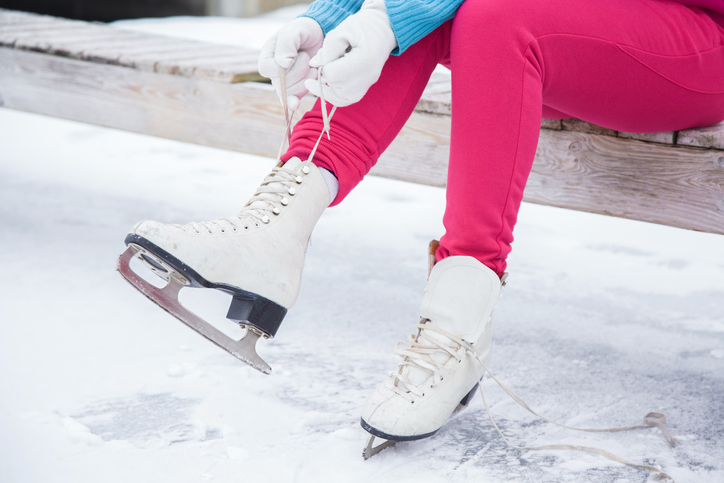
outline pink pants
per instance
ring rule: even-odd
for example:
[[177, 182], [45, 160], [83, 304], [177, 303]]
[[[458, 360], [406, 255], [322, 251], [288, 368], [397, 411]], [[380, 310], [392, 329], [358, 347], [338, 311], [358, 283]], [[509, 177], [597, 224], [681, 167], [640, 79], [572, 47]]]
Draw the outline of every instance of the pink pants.
[[[415, 107], [434, 68], [439, 62], [452, 70], [452, 127], [444, 234], [436, 258], [454, 255], [473, 256], [501, 275], [505, 268], [517, 215], [536, 149], [541, 119], [575, 117], [616, 130], [631, 132], [669, 131], [711, 125], [724, 119], [724, 30], [703, 11], [664, 0], [466, 0], [455, 17], [397, 57], [390, 57], [380, 78], [359, 103], [338, 109], [332, 121], [331, 140], [323, 139], [314, 162], [334, 172], [340, 181], [338, 204], [365, 175], [401, 129]], [[283, 158], [308, 156], [322, 128], [319, 102], [295, 125], [290, 148]]]

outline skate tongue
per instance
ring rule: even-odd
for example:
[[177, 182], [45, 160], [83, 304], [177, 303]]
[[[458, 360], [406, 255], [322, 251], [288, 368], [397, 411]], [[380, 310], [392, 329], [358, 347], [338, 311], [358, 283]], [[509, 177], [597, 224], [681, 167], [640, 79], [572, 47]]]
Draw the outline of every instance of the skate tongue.
[[302, 162], [298, 157], [293, 157], [289, 159], [289, 160], [285, 162], [283, 166], [286, 168], [290, 169], [294, 169], [302, 163]]

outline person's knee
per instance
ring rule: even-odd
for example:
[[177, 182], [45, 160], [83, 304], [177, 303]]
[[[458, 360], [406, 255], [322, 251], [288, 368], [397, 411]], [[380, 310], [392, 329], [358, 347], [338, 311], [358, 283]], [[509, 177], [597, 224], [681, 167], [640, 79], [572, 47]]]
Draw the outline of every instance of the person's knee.
[[544, 6], [548, 3], [538, 0], [466, 0], [457, 12], [454, 22], [462, 26], [471, 27], [473, 31], [477, 31], [480, 35], [485, 36], [490, 34], [499, 35], [509, 32], [518, 32], [522, 30], [529, 30], [534, 25], [545, 21], [546, 16], [550, 14], [550, 9]]

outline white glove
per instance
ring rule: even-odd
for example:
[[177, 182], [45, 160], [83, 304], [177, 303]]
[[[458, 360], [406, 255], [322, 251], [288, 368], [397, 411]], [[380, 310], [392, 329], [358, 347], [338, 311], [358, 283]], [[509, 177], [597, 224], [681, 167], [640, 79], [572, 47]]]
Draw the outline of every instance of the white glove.
[[300, 100], [308, 91], [303, 82], [308, 79], [317, 79], [317, 68], [310, 69], [309, 61], [317, 52], [321, 48], [324, 38], [323, 30], [315, 20], [307, 17], [299, 17], [281, 29], [268, 40], [262, 48], [258, 64], [259, 73], [264, 76], [270, 78], [280, 99], [282, 95], [280, 81], [280, 67], [284, 69], [286, 73], [287, 101], [289, 108], [293, 111], [299, 107]]
[[[393, 49], [398, 45], [386, 10], [384, 0], [366, 0], [358, 12], [348, 17], [327, 35], [322, 47], [309, 63], [312, 68], [322, 67], [322, 87], [325, 100], [336, 106], [343, 107], [359, 101], [379, 78], [383, 67]], [[315, 95], [320, 96], [320, 84], [318, 80], [309, 79], [305, 83], [306, 88]]]

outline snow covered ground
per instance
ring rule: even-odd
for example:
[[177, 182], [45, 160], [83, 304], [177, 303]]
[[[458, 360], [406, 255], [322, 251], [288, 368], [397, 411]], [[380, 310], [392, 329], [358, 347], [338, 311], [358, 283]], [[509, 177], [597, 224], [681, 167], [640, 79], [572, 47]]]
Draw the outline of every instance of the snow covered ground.
[[[174, 222], [211, 219], [237, 211], [271, 167], [274, 160], [0, 109], [0, 470], [0, 482], [327, 482], [513, 481], [518, 482], [645, 482], [648, 473], [590, 455], [568, 452], [526, 452], [509, 449], [493, 429], [478, 398], [431, 439], [398, 445], [365, 462], [359, 457], [366, 437], [358, 422], [361, 404], [395, 362], [391, 349], [414, 328], [425, 282], [427, 242], [440, 234], [445, 190], [371, 177], [321, 219], [309, 249], [301, 296], [274, 340], [260, 343], [259, 352], [274, 367], [271, 377], [257, 373], [199, 337], [142, 297], [114, 271], [128, 228], [145, 217]], [[487, 378], [483, 386], [497, 423], [518, 444], [566, 443], [600, 447], [634, 461], [660, 465], [680, 482], [723, 482], [724, 473], [724, 237], [534, 205], [523, 204], [509, 263], [510, 282], [498, 307], [492, 370], [529, 404], [551, 418], [570, 425], [601, 427], [637, 424], [648, 411], [664, 412], [679, 445], [672, 450], [655, 430], [613, 434], [577, 434], [545, 424], [522, 410]], [[186, 304], [223, 325], [228, 299], [211, 291], [186, 290]]]

